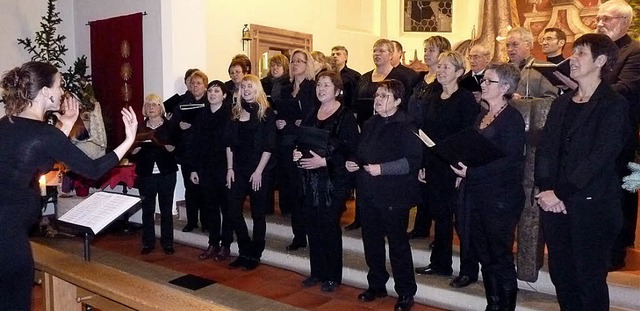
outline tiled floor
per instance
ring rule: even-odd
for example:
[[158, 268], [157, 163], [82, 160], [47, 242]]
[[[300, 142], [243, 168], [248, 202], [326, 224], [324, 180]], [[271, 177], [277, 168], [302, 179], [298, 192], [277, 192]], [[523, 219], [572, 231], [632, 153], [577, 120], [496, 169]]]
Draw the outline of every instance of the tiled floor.
[[[185, 273], [194, 274], [243, 291], [275, 300], [298, 307], [311, 310], [392, 310], [395, 303], [395, 298], [389, 297], [368, 303], [359, 302], [356, 297], [362, 290], [342, 285], [334, 293], [325, 293], [320, 291], [319, 286], [304, 289], [299, 285], [305, 277], [297, 273], [264, 265], [259, 266], [256, 270], [252, 271], [231, 270], [226, 267], [229, 262], [215, 262], [211, 260], [200, 261], [197, 257], [203, 250], [183, 245], [175, 245], [176, 251], [174, 255], [165, 255], [159, 247], [149, 255], [140, 255], [141, 231], [133, 234], [113, 233], [98, 237], [93, 241], [93, 246]], [[32, 310], [43, 310], [41, 301], [42, 293], [40, 287], [35, 287], [34, 292], [34, 305]], [[412, 310], [442, 310], [435, 308], [416, 304]]]

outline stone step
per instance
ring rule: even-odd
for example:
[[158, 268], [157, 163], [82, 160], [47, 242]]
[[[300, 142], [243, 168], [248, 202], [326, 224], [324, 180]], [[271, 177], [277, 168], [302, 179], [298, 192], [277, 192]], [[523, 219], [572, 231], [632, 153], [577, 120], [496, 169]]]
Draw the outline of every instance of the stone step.
[[[452, 310], [478, 310], [484, 308], [486, 303], [482, 281], [461, 289], [455, 289], [448, 286], [451, 278], [445, 277], [416, 275], [418, 290], [415, 298], [418, 302], [435, 307]], [[297, 272], [304, 276], [309, 274], [308, 249], [289, 252], [284, 248], [291, 242], [292, 236], [288, 218], [272, 215], [267, 217], [267, 229], [266, 248], [263, 254], [262, 263]], [[343, 283], [352, 286], [365, 289], [367, 285], [366, 275], [368, 270], [365, 262], [363, 248], [359, 230], [343, 232]], [[555, 296], [555, 290], [550, 280], [547, 268], [545, 266], [540, 272], [539, 280], [534, 283], [519, 281], [518, 310], [559, 310]], [[623, 284], [609, 283], [612, 310], [640, 310], [640, 276], [636, 280], [628, 281]], [[205, 249], [208, 244], [208, 235], [198, 230], [189, 233], [185, 233], [180, 230], [185, 223], [181, 221], [176, 221], [176, 229], [174, 233], [176, 242]], [[416, 267], [424, 266], [429, 263], [430, 252], [428, 248], [429, 240], [425, 239], [411, 240], [413, 260]], [[457, 275], [460, 262], [457, 250], [454, 250], [453, 262], [454, 274]], [[391, 295], [395, 295], [393, 277], [387, 284], [387, 290]], [[244, 216], [250, 231], [252, 227], [252, 221], [249, 215]], [[609, 278], [620, 278], [620, 272], [611, 273]], [[237, 255], [237, 247], [235, 242], [232, 246], [232, 254]], [[159, 235], [159, 226], [155, 230]], [[387, 256], [388, 271], [391, 271], [388, 262]]]

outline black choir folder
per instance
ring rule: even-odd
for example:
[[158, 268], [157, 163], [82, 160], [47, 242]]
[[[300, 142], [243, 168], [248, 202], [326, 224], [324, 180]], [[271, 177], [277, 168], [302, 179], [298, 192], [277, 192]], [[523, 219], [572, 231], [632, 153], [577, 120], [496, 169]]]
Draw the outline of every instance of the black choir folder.
[[505, 156], [505, 154], [494, 144], [483, 136], [473, 128], [468, 128], [453, 135], [437, 143], [436, 143], [420, 129], [416, 134], [429, 149], [442, 158], [450, 164], [457, 167], [459, 161], [469, 167], [478, 167], [492, 162]]
[[62, 216], [58, 218], [58, 221], [63, 223], [82, 233], [88, 233], [94, 235], [98, 234], [119, 217], [125, 213], [140, 206], [141, 198], [138, 196], [127, 195], [118, 193], [100, 191], [93, 194], [74, 207]]
[[568, 58], [557, 64], [549, 63], [535, 63], [531, 64], [531, 68], [532, 68], [540, 72], [544, 77], [548, 79], [550, 83], [554, 86], [564, 86], [565, 84], [564, 82], [554, 75], [554, 72], [560, 72], [560, 65], [569, 60]]

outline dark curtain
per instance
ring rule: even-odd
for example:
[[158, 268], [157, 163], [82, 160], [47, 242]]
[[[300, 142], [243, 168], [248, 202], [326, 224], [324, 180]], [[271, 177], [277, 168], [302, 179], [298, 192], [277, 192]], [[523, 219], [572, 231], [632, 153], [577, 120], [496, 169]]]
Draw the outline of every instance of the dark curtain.
[[120, 112], [123, 107], [132, 106], [140, 122], [142, 120], [143, 90], [143, 71], [142, 12], [130, 15], [117, 17], [108, 19], [90, 22], [91, 54], [91, 71], [96, 98], [101, 103], [107, 135], [107, 149], [112, 150], [124, 140], [125, 134]]

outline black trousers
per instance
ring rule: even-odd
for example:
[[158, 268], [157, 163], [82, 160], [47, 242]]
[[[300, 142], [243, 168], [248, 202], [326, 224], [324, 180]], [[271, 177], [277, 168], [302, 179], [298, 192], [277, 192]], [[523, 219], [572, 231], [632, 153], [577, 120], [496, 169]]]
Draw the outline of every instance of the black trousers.
[[[232, 184], [229, 194], [228, 216], [236, 236], [239, 249], [239, 255], [253, 258], [260, 259], [265, 247], [266, 224], [266, 220], [265, 216], [268, 205], [269, 193], [272, 188], [272, 180], [271, 172], [266, 168], [262, 175], [262, 185], [258, 191], [253, 191], [249, 181], [253, 170], [249, 170], [237, 168], [235, 172], [235, 180]], [[253, 221], [253, 237], [249, 236], [247, 226], [243, 216], [243, 205], [248, 194], [250, 201], [251, 216]]]
[[209, 228], [209, 238], [208, 245], [215, 246], [221, 245], [228, 247], [233, 241], [233, 229], [228, 217], [228, 190], [225, 183], [226, 175], [222, 176], [226, 171], [217, 172], [208, 170], [205, 170], [199, 173], [200, 185], [203, 196], [203, 207], [207, 210], [208, 220], [203, 226]]
[[541, 211], [541, 218], [544, 236], [549, 252], [549, 268], [551, 279], [555, 286], [558, 300], [562, 310], [609, 310], [609, 295], [606, 280], [610, 258], [610, 252], [612, 244], [619, 231], [621, 223], [620, 218], [616, 220], [612, 212], [605, 207], [613, 202], [608, 202], [600, 205], [599, 212], [593, 213], [593, 217], [585, 217], [576, 213], [585, 213], [585, 206], [576, 205], [574, 209], [568, 206], [568, 214], [558, 214]]
[[395, 283], [395, 292], [401, 296], [414, 296], [417, 290], [415, 279], [411, 250], [406, 230], [408, 222], [410, 207], [401, 207], [383, 206], [371, 200], [364, 202], [361, 211], [362, 236], [366, 260], [369, 270], [367, 276], [369, 288], [376, 289], [384, 289], [389, 278], [389, 274], [386, 269], [385, 242], [385, 236], [388, 241], [390, 262]]
[[188, 164], [181, 164], [181, 170], [185, 191], [185, 200], [187, 216], [187, 225], [197, 227], [200, 222], [205, 230], [208, 217], [206, 209], [203, 206], [203, 199], [200, 186], [193, 183], [190, 179], [190, 173], [197, 170], [194, 167]]
[[426, 185], [421, 183], [420, 186], [421, 195], [422, 199], [422, 203], [417, 205], [415, 219], [414, 223], [413, 232], [417, 234], [426, 236], [430, 234], [431, 227], [433, 220], [433, 216], [430, 209], [428, 205]]
[[433, 269], [444, 272], [452, 273], [452, 254], [453, 232], [453, 217], [456, 200], [456, 192], [453, 184], [447, 190], [436, 182], [429, 182], [426, 186], [427, 204], [432, 213], [434, 220], [434, 246], [431, 253], [430, 264]]
[[299, 186], [300, 180], [297, 167], [295, 163], [292, 159], [295, 146], [291, 145], [279, 145], [276, 152], [277, 162], [277, 181], [279, 188], [279, 207], [282, 214], [291, 213], [291, 226], [295, 241], [300, 242], [306, 242], [306, 233], [304, 217], [303, 215], [301, 197], [299, 191]]
[[454, 225], [460, 241], [460, 276], [468, 276], [471, 280], [476, 279], [477, 281], [479, 270], [479, 262], [472, 244], [472, 230], [471, 223], [472, 221], [471, 212], [468, 206], [464, 204], [465, 186], [465, 181], [463, 180], [459, 187], [457, 203], [454, 212], [455, 220]]
[[[310, 264], [311, 275], [323, 280], [327, 280], [341, 283], [343, 263], [342, 252], [342, 232], [340, 226], [340, 220], [342, 213], [342, 209], [349, 195], [349, 191], [346, 186], [337, 186], [331, 189], [326, 175], [320, 176], [314, 172], [301, 171], [306, 175], [304, 181], [305, 185], [303, 209], [303, 213], [307, 230], [309, 244]], [[311, 184], [317, 185], [314, 190]]]
[[160, 241], [163, 248], [173, 247], [173, 221], [172, 208], [174, 193], [176, 182], [176, 173], [173, 172], [165, 174], [154, 174], [147, 176], [138, 176], [138, 186], [140, 195], [143, 196], [142, 205], [142, 217], [143, 227], [142, 244], [146, 247], [153, 247], [155, 243], [155, 223], [154, 219], [156, 207], [156, 197], [157, 195], [160, 210], [161, 220], [160, 226], [161, 228], [161, 236]]

